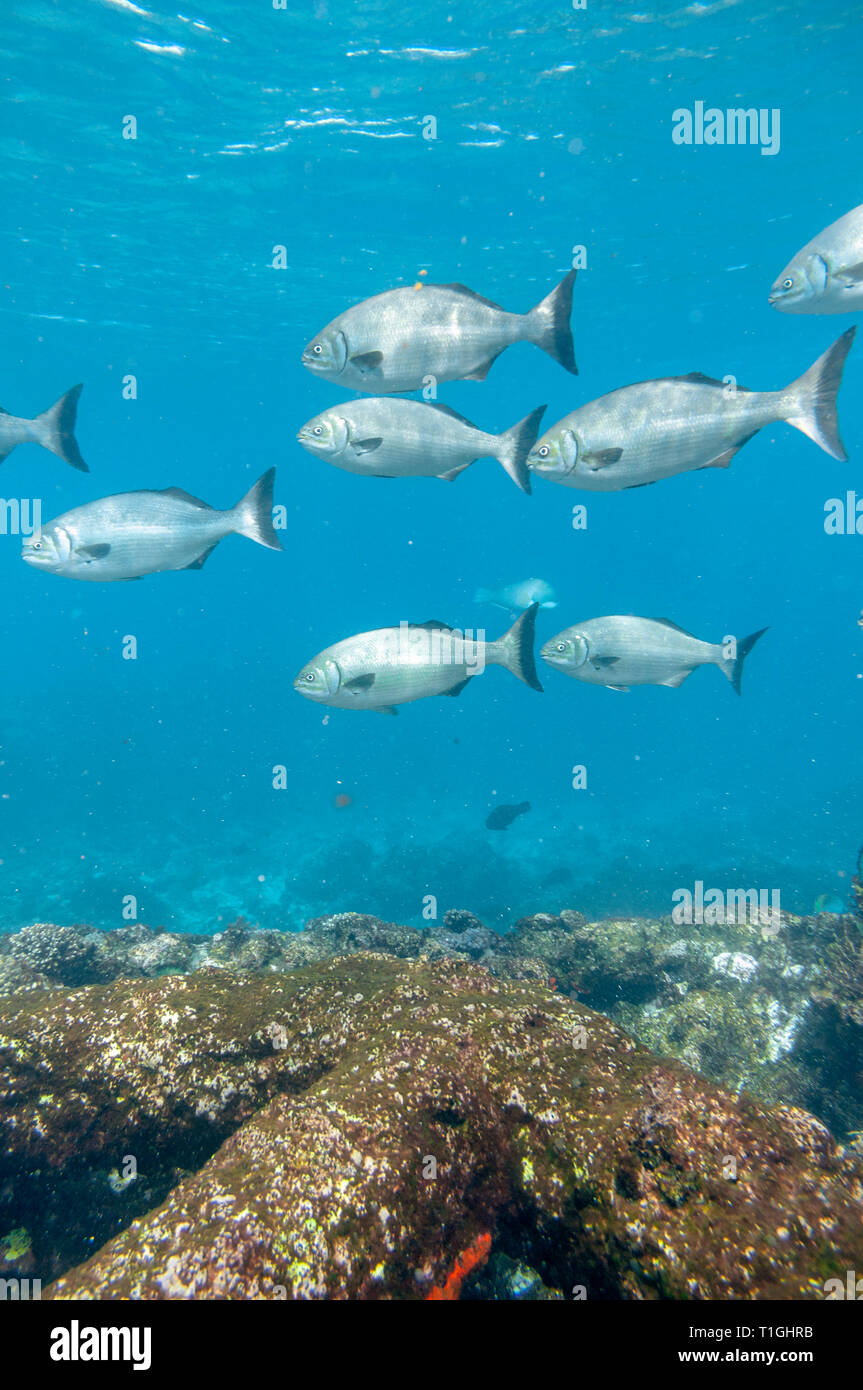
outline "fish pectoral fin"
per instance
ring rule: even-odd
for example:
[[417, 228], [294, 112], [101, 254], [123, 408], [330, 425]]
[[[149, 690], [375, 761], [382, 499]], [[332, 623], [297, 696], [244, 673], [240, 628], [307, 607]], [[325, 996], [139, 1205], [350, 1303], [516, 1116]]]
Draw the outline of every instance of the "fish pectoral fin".
[[95, 543], [97, 544], [84, 545], [76, 547], [76, 553], [89, 561], [96, 559], [103, 558], [109, 554], [112, 546], [108, 543]]
[[593, 658], [591, 663], [595, 669], [601, 669], [609, 667], [617, 663], [619, 658], [615, 656], [606, 656]]
[[684, 671], [657, 683], [663, 686], [677, 688], [683, 683], [692, 672], [693, 668], [687, 668]]
[[375, 682], [376, 677], [374, 673], [366, 673], [344, 682], [344, 688], [357, 693], [371, 689]]
[[162, 496], [169, 496], [186, 502], [200, 509], [207, 510], [214, 510], [211, 505], [180, 488], [173, 487], [160, 490]]
[[851, 266], [843, 269], [834, 275], [835, 281], [846, 288], [857, 288], [863, 279], [863, 262]]
[[380, 366], [383, 360], [383, 354], [379, 351], [371, 351], [364, 353], [355, 355], [350, 358], [350, 363], [362, 372], [370, 371]]
[[380, 447], [383, 442], [383, 438], [379, 436], [361, 440], [353, 441], [352, 445], [354, 452], [361, 455], [372, 452]]
[[435, 475], [440, 479], [450, 481], [455, 480], [459, 474], [469, 467], [475, 461], [472, 460], [467, 463], [461, 464], [445, 472]]
[[183, 568], [187, 570], [192, 570], [201, 569], [204, 565], [207, 559], [214, 551], [218, 542], [217, 542], [206, 550], [196, 559], [188, 565]]
[[708, 468], [728, 468], [730, 464], [735, 456], [754, 436], [758, 431], [756, 430], [738, 443], [714, 458], [707, 463], [699, 467], [698, 471]]
[[481, 381], [485, 380], [490, 370], [494, 363], [500, 355], [499, 351], [486, 361], [478, 366], [470, 372], [464, 375], [463, 380], [468, 380]]
[[469, 676], [459, 682], [449, 689], [440, 693], [444, 696], [451, 697], [457, 697], [466, 687], [470, 682], [473, 677]]
[[610, 684], [605, 687], [611, 690], [623, 693], [629, 693], [630, 687], [622, 685], [612, 685]]
[[623, 448], [609, 448], [601, 450], [589, 451], [581, 455], [581, 461], [589, 468], [594, 471], [601, 469], [619, 461], [623, 453]]

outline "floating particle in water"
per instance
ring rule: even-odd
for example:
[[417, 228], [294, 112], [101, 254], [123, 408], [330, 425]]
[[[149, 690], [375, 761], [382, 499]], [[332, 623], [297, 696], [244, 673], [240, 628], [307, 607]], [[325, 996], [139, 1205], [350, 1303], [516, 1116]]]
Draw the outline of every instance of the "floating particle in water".
[[346, 807], [352, 804], [352, 797], [345, 793], [340, 793], [335, 797], [334, 802], [336, 808], [341, 809]]

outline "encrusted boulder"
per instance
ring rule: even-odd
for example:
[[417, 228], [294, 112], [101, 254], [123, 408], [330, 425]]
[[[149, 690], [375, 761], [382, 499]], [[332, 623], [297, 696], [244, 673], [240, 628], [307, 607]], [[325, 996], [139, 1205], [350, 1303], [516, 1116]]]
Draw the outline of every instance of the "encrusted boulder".
[[[41, 1200], [67, 1209], [73, 1194], [67, 1170], [72, 1157], [106, 1172], [128, 1153], [158, 1172], [163, 1189], [145, 1213], [127, 1208], [126, 1228], [45, 1290], [48, 1298], [452, 1298], [483, 1269], [520, 1267], [509, 1283], [553, 1291], [584, 1284], [589, 1298], [802, 1298], [823, 1296], [823, 1280], [863, 1266], [863, 1163], [837, 1147], [824, 1127], [804, 1112], [729, 1094], [675, 1062], [659, 1061], [601, 1015], [538, 984], [500, 980], [478, 965], [359, 953], [281, 975], [245, 976], [222, 970], [21, 998], [0, 1004], [0, 1121], [13, 1189], [27, 1190], [36, 1169], [49, 1173]], [[50, 1230], [26, 1224], [40, 1270]]]

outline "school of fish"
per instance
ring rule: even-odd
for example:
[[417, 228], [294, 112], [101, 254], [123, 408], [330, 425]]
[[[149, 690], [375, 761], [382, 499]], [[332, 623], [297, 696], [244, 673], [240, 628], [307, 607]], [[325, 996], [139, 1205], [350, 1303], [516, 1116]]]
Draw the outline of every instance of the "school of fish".
[[[543, 478], [572, 489], [610, 492], [641, 487], [694, 470], [729, 467], [736, 455], [763, 427], [783, 422], [803, 433], [833, 459], [848, 459], [839, 431], [837, 396], [856, 328], [848, 328], [802, 375], [784, 388], [756, 391], [697, 372], [626, 385], [576, 407], [540, 435], [544, 405], [504, 430], [484, 430], [435, 398], [438, 385], [457, 380], [484, 381], [500, 353], [516, 342], [533, 343], [572, 375], [577, 373], [571, 322], [575, 269], [527, 313], [512, 312], [460, 283], [393, 288], [341, 311], [308, 342], [300, 361], [317, 379], [362, 395], [324, 409], [300, 428], [296, 440], [306, 452], [347, 472], [375, 478], [435, 478], [452, 481], [479, 458], [495, 458], [518, 489], [529, 495], [532, 478]], [[542, 692], [533, 657], [536, 614], [558, 602], [547, 580], [530, 579], [476, 592], [475, 601], [521, 612], [511, 628], [494, 641], [435, 619], [340, 637], [303, 665], [293, 682], [294, 689], [315, 704], [395, 715], [400, 705], [435, 696], [459, 696], [488, 665], [502, 666], [535, 691]], [[274, 467], [269, 469], [234, 506], [221, 511], [177, 487], [104, 496], [69, 510], [22, 539], [22, 558], [32, 569], [89, 582], [123, 582], [170, 570], [199, 570], [220, 541], [234, 533], [275, 551], [283, 549], [273, 522]], [[567, 627], [544, 643], [539, 654], [547, 666], [576, 680], [624, 692], [642, 684], [678, 688], [698, 666], [717, 665], [739, 695], [744, 660], [766, 630], [716, 643], [701, 640], [668, 619], [627, 615], [594, 616]], [[863, 310], [863, 204], [839, 218], [803, 246], [774, 281], [768, 302], [782, 313], [829, 315]], [[0, 409], [0, 464], [19, 444], [36, 443], [80, 471], [89, 472], [74, 435], [81, 385], [76, 385], [48, 409], [28, 420]], [[422, 390], [423, 401], [399, 398]], [[526, 804], [499, 810], [520, 815]]]

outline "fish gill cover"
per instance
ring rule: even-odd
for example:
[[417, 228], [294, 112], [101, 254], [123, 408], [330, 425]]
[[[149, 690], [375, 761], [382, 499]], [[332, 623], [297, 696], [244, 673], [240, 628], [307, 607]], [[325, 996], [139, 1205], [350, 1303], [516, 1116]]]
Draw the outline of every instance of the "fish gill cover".
[[[224, 1018], [251, 1040], [284, 1003], [281, 977], [365, 950], [399, 958], [392, 987], [445, 998], [449, 977], [406, 961], [467, 962], [456, 993], [501, 989], [512, 1017], [551, 990], [556, 1029], [577, 1028], [580, 1007], [611, 1017], [604, 1045], [625, 1050], [624, 1033], [716, 1084], [809, 1111], [854, 1149], [863, 1126], [858, 852], [863, 824], [861, 765], [863, 488], [854, 484], [863, 431], [856, 315], [863, 308], [858, 7], [806, 10], [806, 45], [800, 44], [800, 5], [582, 3], [451, 6], [202, 3], [188, 17], [163, 3], [24, 3], [4, 18], [3, 212], [0, 218], [0, 429], [4, 679], [0, 691], [0, 1000], [20, 1038], [73, 989], [94, 1050], [128, 989], [175, 1008], [151, 981], [215, 969], [279, 976], [248, 1016]], [[35, 1148], [21, 1150], [0, 1201], [0, 1269], [57, 1278], [150, 1209], [194, 1201], [175, 1176], [217, 1162], [203, 1134], [141, 1120], [147, 1182], [124, 1176], [122, 1124], [55, 1202], [27, 1195], [26, 1172], [51, 1149], [38, 1096], [27, 1098]], [[413, 1207], [399, 1208], [420, 1236], [416, 1278], [361, 1269], [346, 1296], [509, 1297], [579, 1285], [573, 1242], [488, 1243], [513, 1195], [497, 1167], [469, 1220], [452, 1193], [453, 1240], [443, 1244]], [[634, 1159], [603, 1147], [624, 1201], [684, 1201], [679, 1177], [647, 1178], [660, 1111], [692, 1160], [694, 1142], [661, 1071], [649, 1122], [633, 1099], [642, 1061], [620, 1074], [620, 1103], [640, 1135]], [[730, 1296], [711, 1276], [652, 1270], [645, 1285], [605, 1255], [623, 1226], [590, 1247], [596, 1297], [750, 1297], [739, 1270]], [[432, 1115], [472, 1115], [482, 1136], [468, 1166], [503, 1134], [448, 1057]], [[241, 1136], [278, 1092], [244, 1076], [213, 1134]], [[337, 1265], [320, 1253], [290, 1279], [276, 1260], [269, 1274], [295, 1297], [338, 1294]], [[119, 1244], [68, 1288], [133, 1287], [135, 1256]], [[518, 1160], [539, 1177], [541, 1222], [558, 1220], [553, 1175], [533, 1148]], [[812, 1274], [792, 1259], [759, 1287], [795, 1298]], [[316, 1084], [333, 1060], [323, 1044], [300, 1063], [297, 1091]], [[383, 1034], [386, 1012], [343, 1025], [345, 1048]], [[73, 1077], [55, 1056], [53, 1098], [60, 1130]], [[111, 1077], [87, 1101], [112, 1113], [129, 1099]], [[573, 1078], [564, 1066], [549, 1080], [549, 1111]], [[758, 1116], [746, 1142], [770, 1145]]]

